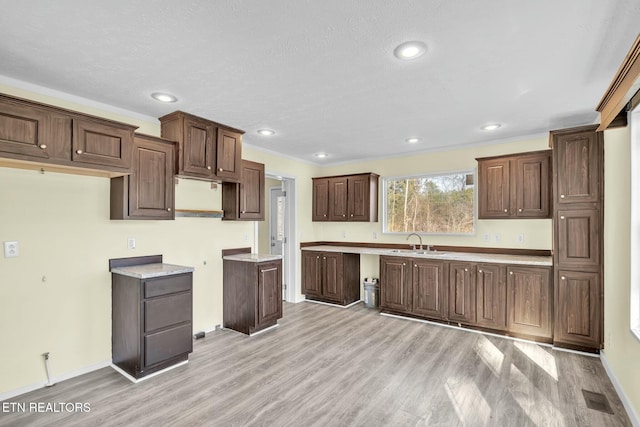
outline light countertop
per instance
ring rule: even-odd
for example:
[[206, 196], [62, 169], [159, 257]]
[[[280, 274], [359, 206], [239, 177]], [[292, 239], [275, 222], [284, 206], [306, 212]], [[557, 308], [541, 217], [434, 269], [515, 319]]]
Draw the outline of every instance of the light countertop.
[[252, 253], [241, 253], [243, 254], [228, 255], [223, 257], [223, 260], [228, 260], [246, 262], [254, 262], [254, 263], [270, 261], [279, 260], [283, 259], [281, 255], [262, 254]]
[[304, 251], [313, 251], [336, 252], [378, 255], [407, 257], [432, 259], [446, 261], [462, 261], [478, 263], [493, 263], [519, 265], [544, 266], [553, 266], [552, 257], [546, 256], [510, 255], [503, 254], [483, 253], [458, 252], [438, 251], [417, 251], [398, 249], [359, 247], [319, 245], [317, 246], [311, 246], [300, 248]]
[[141, 279], [165, 276], [187, 273], [195, 271], [193, 267], [182, 266], [162, 263], [156, 263], [152, 264], [146, 264], [115, 268], [110, 271], [113, 273]]

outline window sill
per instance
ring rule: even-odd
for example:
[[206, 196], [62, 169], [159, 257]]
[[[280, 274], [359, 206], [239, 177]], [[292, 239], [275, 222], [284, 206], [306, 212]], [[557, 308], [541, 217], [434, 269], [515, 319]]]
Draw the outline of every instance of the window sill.
[[640, 342], [640, 329], [633, 329], [632, 327], [631, 331], [632, 335], [634, 335], [636, 339]]

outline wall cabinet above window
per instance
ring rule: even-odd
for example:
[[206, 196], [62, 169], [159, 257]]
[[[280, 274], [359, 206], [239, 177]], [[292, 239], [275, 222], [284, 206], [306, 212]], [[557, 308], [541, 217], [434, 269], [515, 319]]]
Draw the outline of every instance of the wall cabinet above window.
[[345, 221], [378, 222], [378, 175], [373, 173], [313, 178], [313, 198], [312, 221]]
[[551, 206], [551, 150], [477, 159], [478, 163], [478, 219], [541, 218], [550, 218], [552, 213]]
[[163, 138], [178, 141], [177, 171], [179, 176], [218, 182], [239, 182], [241, 175], [242, 131], [235, 129], [181, 111], [177, 111], [159, 119], [161, 123], [161, 134]]

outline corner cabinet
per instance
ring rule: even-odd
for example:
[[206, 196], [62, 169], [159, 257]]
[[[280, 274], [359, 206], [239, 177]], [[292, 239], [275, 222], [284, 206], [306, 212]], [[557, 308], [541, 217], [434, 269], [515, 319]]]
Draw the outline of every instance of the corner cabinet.
[[596, 132], [596, 125], [550, 132], [550, 141], [553, 147], [554, 175], [553, 181], [555, 202], [554, 215], [554, 250], [555, 312], [554, 345], [580, 350], [597, 351], [603, 347], [603, 329], [604, 291], [603, 287], [604, 231], [604, 140], [602, 132]]
[[551, 150], [537, 152], [525, 153], [514, 155], [485, 158], [478, 158], [478, 219], [540, 218], [551, 218]]
[[308, 299], [342, 305], [347, 305], [360, 300], [360, 255], [356, 254], [333, 252], [322, 252], [302, 250], [302, 293]]
[[263, 221], [265, 217], [265, 165], [260, 163], [242, 160], [241, 175], [241, 179], [239, 183], [223, 183], [222, 188], [222, 206], [224, 213], [223, 220], [234, 220]]
[[218, 182], [239, 182], [241, 173], [242, 131], [199, 117], [179, 111], [159, 118], [161, 125], [161, 137], [178, 142], [177, 171], [179, 176]]
[[282, 260], [278, 257], [255, 254], [238, 254], [223, 257], [223, 313], [224, 327], [238, 331], [249, 335], [275, 325], [282, 316]]
[[175, 216], [174, 207], [175, 143], [155, 137], [137, 134], [134, 139], [133, 154], [133, 165], [131, 175], [112, 178], [110, 189], [110, 209], [111, 219], [152, 219], [159, 220], [163, 219], [172, 220]]
[[[114, 260], [110, 260], [112, 276], [112, 354], [113, 364], [133, 378], [138, 379], [181, 362], [185, 362], [192, 351], [192, 297], [192, 268], [162, 263], [160, 255], [158, 260], [152, 263], [132, 265], [127, 261], [140, 259], [144, 262], [155, 257], [144, 257]], [[120, 266], [111, 264], [121, 262]]]
[[312, 178], [312, 221], [345, 221], [378, 222], [378, 175], [373, 173]]

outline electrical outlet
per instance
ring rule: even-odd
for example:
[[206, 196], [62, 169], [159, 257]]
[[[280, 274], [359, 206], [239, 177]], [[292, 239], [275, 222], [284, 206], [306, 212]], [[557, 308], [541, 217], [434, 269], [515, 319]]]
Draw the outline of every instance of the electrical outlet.
[[17, 241], [8, 241], [4, 242], [4, 254], [5, 258], [18, 257], [19, 255], [19, 246]]
[[525, 242], [525, 238], [524, 233], [521, 233], [517, 235], [516, 239], [517, 243], [523, 244]]
[[378, 239], [378, 235], [377, 232], [374, 231], [373, 234], [373, 238], [374, 240]]
[[497, 243], [501, 242], [501, 235], [499, 233], [495, 233], [497, 234], [494, 234], [494, 241]]
[[136, 247], [136, 239], [134, 238], [128, 238], [127, 241], [127, 248], [130, 249], [135, 249]]
[[483, 241], [486, 242], [490, 242], [490, 235], [488, 234], [484, 234], [483, 237]]
[[346, 231], [342, 231], [342, 238], [346, 238], [347, 236], [347, 235]]
[[244, 234], [243, 236], [243, 240], [244, 242], [248, 242], [249, 240], [249, 236], [248, 234]]

